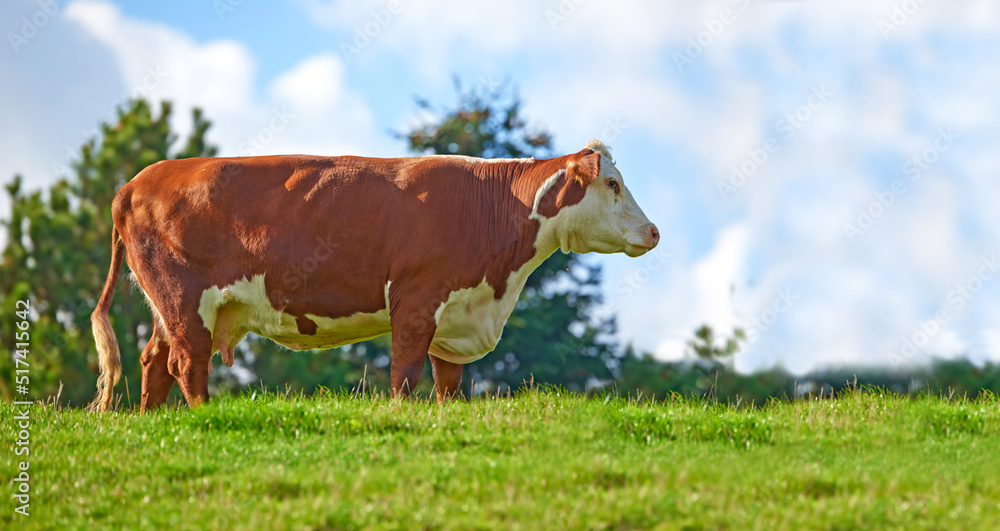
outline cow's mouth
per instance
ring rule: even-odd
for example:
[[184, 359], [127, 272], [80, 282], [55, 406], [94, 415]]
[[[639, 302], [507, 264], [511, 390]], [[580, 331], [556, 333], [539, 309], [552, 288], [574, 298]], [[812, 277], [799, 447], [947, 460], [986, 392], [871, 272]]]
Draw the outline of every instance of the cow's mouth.
[[637, 257], [641, 256], [652, 249], [653, 247], [635, 244], [627, 243], [624, 251], [627, 256], [632, 257]]

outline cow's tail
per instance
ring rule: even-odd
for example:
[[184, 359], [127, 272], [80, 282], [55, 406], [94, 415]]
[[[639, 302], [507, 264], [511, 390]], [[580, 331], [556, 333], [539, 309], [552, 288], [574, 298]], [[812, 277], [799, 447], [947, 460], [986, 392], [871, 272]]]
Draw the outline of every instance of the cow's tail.
[[91, 316], [92, 328], [98, 354], [99, 366], [99, 376], [97, 382], [97, 395], [88, 408], [92, 411], [108, 411], [112, 405], [114, 394], [114, 388], [121, 376], [121, 363], [119, 347], [112, 327], [108, 317], [112, 300], [116, 287], [121, 266], [125, 253], [124, 243], [116, 227], [112, 227], [112, 252], [110, 270], [99, 301]]

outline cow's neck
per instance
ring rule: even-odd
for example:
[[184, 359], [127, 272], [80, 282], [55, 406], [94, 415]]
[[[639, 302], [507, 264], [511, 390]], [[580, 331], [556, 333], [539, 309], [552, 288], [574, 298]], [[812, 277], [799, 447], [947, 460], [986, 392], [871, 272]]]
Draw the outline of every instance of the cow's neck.
[[523, 200], [531, 211], [528, 215], [529, 220], [537, 221], [538, 225], [534, 238], [534, 245], [541, 259], [539, 263], [553, 254], [556, 250], [561, 249], [565, 252], [571, 251], [570, 240], [570, 235], [564, 226], [566, 219], [561, 210], [553, 216], [547, 217], [538, 211], [542, 197], [555, 187], [565, 171], [565, 165], [561, 159], [554, 159], [547, 161], [542, 161], [534, 171], [526, 172], [523, 178], [526, 182], [520, 186], [527, 191]]
[[498, 299], [513, 289], [515, 295], [522, 289], [528, 276], [560, 247], [557, 225], [559, 220], [552, 218], [540, 218], [533, 210], [539, 192], [551, 185], [550, 178], [565, 166], [557, 159], [524, 161], [493, 161], [477, 165], [474, 172], [480, 178], [492, 181], [497, 184], [496, 190], [501, 191], [496, 201], [490, 203], [496, 210], [490, 217], [496, 220], [514, 220], [514, 231], [501, 242], [494, 262], [488, 266], [487, 280], [494, 288]]

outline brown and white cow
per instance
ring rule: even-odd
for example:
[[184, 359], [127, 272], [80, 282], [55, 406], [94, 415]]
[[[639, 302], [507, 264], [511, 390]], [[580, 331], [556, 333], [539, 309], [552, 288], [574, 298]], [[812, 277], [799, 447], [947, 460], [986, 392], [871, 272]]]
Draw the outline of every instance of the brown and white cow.
[[352, 157], [278, 156], [240, 158], [198, 158], [163, 161], [147, 167], [119, 191], [113, 203], [112, 261], [107, 282], [91, 319], [101, 364], [94, 409], [108, 410], [121, 372], [120, 353], [107, 315], [124, 255], [153, 310], [153, 334], [142, 353], [142, 411], [162, 405], [175, 380], [191, 406], [207, 400], [211, 357], [216, 351], [232, 366], [234, 346], [250, 331], [295, 350], [333, 347], [392, 333], [391, 372], [393, 394], [408, 395], [419, 379], [426, 356], [430, 355], [438, 400], [449, 398], [460, 386], [463, 365], [483, 357], [494, 348], [529, 274], [555, 251], [643, 254], [657, 245], [659, 234], [630, 195], [604, 144], [595, 140], [578, 153], [551, 159], [490, 160], [456, 156], [383, 159]]

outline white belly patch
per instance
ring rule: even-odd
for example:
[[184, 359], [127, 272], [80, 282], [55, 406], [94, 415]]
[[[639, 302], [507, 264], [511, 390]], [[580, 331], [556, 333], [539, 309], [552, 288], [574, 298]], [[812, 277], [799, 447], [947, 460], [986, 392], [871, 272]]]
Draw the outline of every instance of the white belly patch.
[[[346, 317], [334, 318], [305, 314], [317, 327], [316, 334], [300, 334], [295, 316], [273, 308], [267, 296], [263, 273], [245, 278], [224, 287], [212, 286], [202, 293], [198, 312], [206, 329], [212, 332], [213, 352], [219, 350], [225, 363], [232, 364], [234, 348], [248, 332], [253, 332], [294, 350], [330, 348], [374, 338], [391, 332], [388, 291], [391, 281], [385, 287], [386, 307], [374, 313], [356, 313]], [[436, 331], [428, 351], [440, 359], [461, 364], [473, 362], [483, 357], [496, 347], [507, 319], [510, 315], [527, 278], [540, 262], [536, 257], [509, 276], [503, 298], [495, 299], [495, 289], [484, 280], [477, 286], [451, 292], [447, 301], [441, 303], [435, 314]]]
[[[202, 294], [199, 307], [199, 313], [205, 327], [212, 332], [213, 350], [221, 350], [225, 362], [228, 354], [231, 361], [232, 348], [249, 332], [256, 333], [294, 350], [304, 350], [320, 348], [331, 348], [380, 336], [390, 331], [388, 302], [386, 308], [374, 313], [356, 313], [346, 317], [332, 318], [308, 314], [304, 316], [317, 324], [316, 334], [309, 335], [300, 333], [295, 317], [272, 307], [266, 293], [264, 275], [260, 274], [249, 280], [244, 278], [222, 288], [215, 286], [206, 289]], [[388, 294], [388, 283], [385, 289]]]

